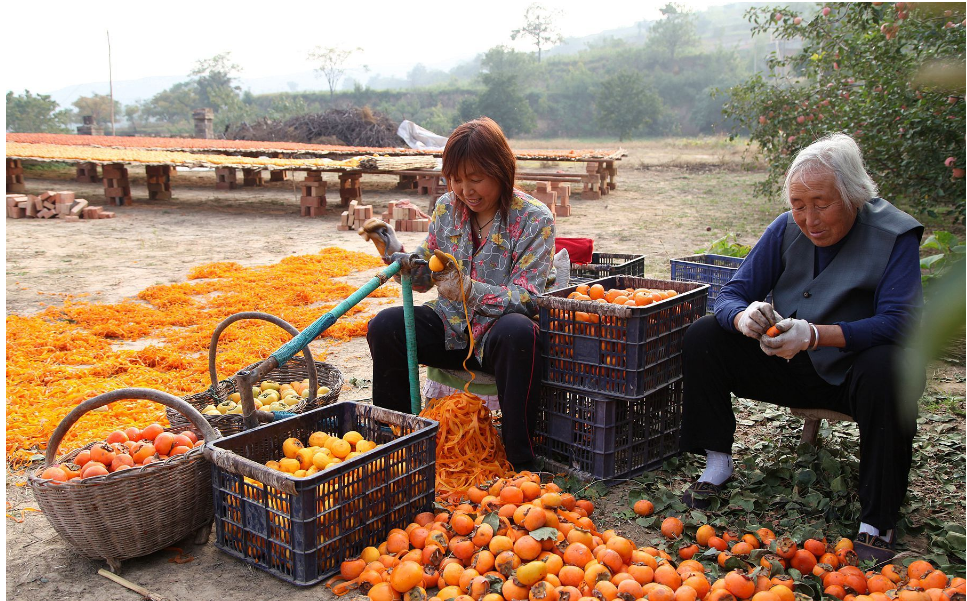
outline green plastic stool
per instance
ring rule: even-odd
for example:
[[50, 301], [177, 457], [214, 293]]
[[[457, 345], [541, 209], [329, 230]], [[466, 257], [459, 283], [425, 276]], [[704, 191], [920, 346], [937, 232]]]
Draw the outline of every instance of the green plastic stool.
[[[464, 371], [448, 370], [427, 366], [427, 379], [450, 387], [459, 390], [464, 390], [469, 378]], [[478, 396], [498, 396], [497, 387], [493, 376], [484, 372], [474, 371], [474, 380], [469, 386], [469, 392]]]

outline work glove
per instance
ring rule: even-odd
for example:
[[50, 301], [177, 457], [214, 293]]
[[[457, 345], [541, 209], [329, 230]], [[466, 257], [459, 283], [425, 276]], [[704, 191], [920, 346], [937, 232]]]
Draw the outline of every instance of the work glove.
[[739, 314], [739, 318], [736, 326], [739, 332], [750, 338], [759, 339], [764, 336], [768, 328], [777, 323], [781, 318], [775, 311], [771, 304], [759, 301], [755, 301], [748, 306], [744, 311]]
[[776, 323], [775, 327], [781, 333], [773, 338], [765, 334], [759, 338], [760, 348], [768, 355], [781, 357], [790, 361], [797, 353], [808, 349], [812, 340], [812, 331], [808, 322], [801, 319], [787, 318]]
[[437, 288], [441, 297], [454, 302], [462, 302], [464, 293], [469, 295], [472, 285], [472, 281], [469, 275], [464, 275], [455, 261], [451, 260], [447, 255], [437, 248], [434, 252], [435, 257], [443, 263], [444, 269], [438, 272], [431, 272], [431, 277]]
[[398, 240], [392, 227], [381, 220], [375, 218], [371, 218], [366, 220], [358, 231], [359, 235], [368, 241], [372, 241], [375, 245], [379, 254], [388, 265], [393, 261], [389, 258], [395, 253], [403, 252], [403, 245]]

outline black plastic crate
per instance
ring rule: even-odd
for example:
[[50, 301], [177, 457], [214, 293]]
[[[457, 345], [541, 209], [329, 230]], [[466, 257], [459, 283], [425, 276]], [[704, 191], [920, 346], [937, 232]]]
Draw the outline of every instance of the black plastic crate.
[[584, 283], [604, 277], [619, 275], [644, 276], [645, 262], [645, 255], [606, 253], [593, 252], [591, 263], [585, 264], [572, 263], [570, 269], [570, 276], [569, 285]]
[[[361, 403], [341, 402], [214, 441], [206, 451], [234, 453], [232, 470], [219, 467], [213, 459], [213, 481], [217, 548], [295, 585], [314, 585], [338, 571], [341, 562], [357, 555], [366, 547], [387, 536], [391, 528], [404, 527], [416, 514], [431, 509], [435, 492], [435, 452], [438, 422]], [[283, 440], [294, 436], [304, 441], [317, 430], [339, 437], [353, 429], [381, 446], [303, 479], [269, 469], [263, 463], [280, 457]], [[280, 483], [294, 493], [269, 485], [274, 477]]]
[[[567, 299], [574, 286], [542, 295], [535, 300], [539, 308], [543, 363], [543, 381], [549, 384], [625, 398], [639, 397], [680, 377], [682, 373], [681, 353], [684, 335], [689, 325], [706, 313], [708, 285], [624, 276], [596, 280], [606, 288], [647, 288], [677, 291], [678, 295], [649, 305], [633, 307]], [[589, 316], [591, 321], [579, 321], [579, 313]]]
[[678, 454], [682, 406], [682, 382], [680, 378], [642, 396], [629, 399], [596, 394], [588, 394], [567, 388], [543, 385], [535, 443], [541, 455], [574, 471], [602, 479], [625, 478], [658, 467], [668, 458]]

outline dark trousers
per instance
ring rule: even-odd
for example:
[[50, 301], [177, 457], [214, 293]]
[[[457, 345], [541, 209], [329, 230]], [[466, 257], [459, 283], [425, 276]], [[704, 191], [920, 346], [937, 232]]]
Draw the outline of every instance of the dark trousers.
[[[755, 339], [724, 330], [712, 316], [706, 316], [691, 325], [685, 336], [683, 356], [684, 391], [681, 447], [683, 451], [699, 453], [709, 450], [731, 454], [736, 422], [729, 394], [793, 408], [823, 408], [849, 414], [858, 424], [860, 435], [859, 495], [861, 506], [861, 521], [885, 531], [894, 527], [907, 488], [916, 424], [916, 399], [902, 398], [897, 379], [904, 361], [902, 347], [890, 345], [872, 347], [856, 354], [852, 368], [845, 381], [837, 387], [828, 383], [817, 374], [806, 352], [799, 353], [790, 361], [764, 354]], [[923, 390], [925, 376], [918, 389]]]
[[[523, 315], [512, 313], [501, 316], [493, 325], [486, 338], [483, 366], [473, 356], [466, 362], [469, 368], [495, 375], [502, 415], [502, 435], [508, 458], [515, 466], [535, 459], [531, 440], [536, 427], [541, 379], [541, 350], [537, 323]], [[403, 307], [393, 307], [379, 312], [369, 323], [367, 337], [373, 361], [373, 401], [376, 405], [406, 413], [410, 411], [409, 384]], [[416, 306], [414, 312], [418, 357], [420, 364], [451, 370], [461, 370], [468, 349], [446, 350], [443, 321], [430, 307]]]

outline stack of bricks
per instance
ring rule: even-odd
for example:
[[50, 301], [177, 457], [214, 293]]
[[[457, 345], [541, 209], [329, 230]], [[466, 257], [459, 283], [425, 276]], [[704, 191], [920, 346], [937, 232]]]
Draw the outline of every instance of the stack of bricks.
[[435, 197], [446, 193], [446, 185], [441, 175], [419, 175], [417, 181], [417, 186], [418, 194], [429, 194]]
[[106, 199], [111, 204], [119, 206], [132, 204], [132, 200], [127, 168], [122, 163], [116, 163], [103, 166], [103, 177], [104, 191]]
[[98, 174], [98, 167], [96, 163], [79, 163], [76, 168], [76, 172], [75, 181], [79, 183], [98, 183], [102, 180]]
[[[287, 177], [287, 171], [282, 169], [273, 169], [269, 171], [269, 182], [279, 182], [286, 181]], [[284, 158], [283, 153], [275, 153], [273, 158]]]
[[262, 187], [263, 185], [262, 169], [258, 168], [243, 168], [243, 187]]
[[587, 174], [583, 179], [584, 189], [583, 187], [581, 198], [587, 200], [596, 200], [601, 198], [603, 192], [601, 185], [601, 179], [598, 174], [599, 164], [596, 162], [587, 162], [586, 167]]
[[202, 108], [193, 110], [193, 115], [195, 130], [194, 137], [197, 139], [210, 139], [214, 138], [213, 127], [213, 109], [209, 108]]
[[170, 166], [163, 166], [145, 165], [147, 183], [148, 195], [149, 200], [171, 200], [171, 190], [170, 179], [171, 173], [177, 168]]
[[556, 216], [561, 217], [569, 217], [571, 214], [571, 207], [569, 203], [571, 184], [562, 182], [550, 182], [550, 188], [552, 192], [556, 193], [556, 203], [553, 209]]
[[421, 214], [420, 210], [413, 206], [396, 206], [395, 201], [392, 201], [388, 211], [390, 218], [389, 222], [395, 231], [402, 232], [428, 232], [430, 220]]
[[302, 194], [300, 200], [301, 212], [301, 216], [307, 216], [311, 217], [324, 216], [326, 208], [326, 191], [327, 183], [322, 180], [322, 171], [307, 171], [304, 181], [300, 185]]
[[361, 226], [368, 219], [373, 218], [374, 214], [372, 205], [361, 205], [355, 199], [349, 202], [347, 210], [342, 212], [340, 218], [340, 223], [337, 227], [337, 231], [352, 231]]
[[608, 190], [616, 190], [616, 185], [615, 178], [617, 174], [617, 169], [614, 164], [614, 161], [606, 161], [603, 163], [602, 182], [603, 186], [605, 175], [607, 178], [606, 186]]
[[82, 118], [83, 125], [77, 127], [77, 131], [78, 135], [85, 135], [100, 136], [104, 135], [104, 129], [95, 123], [92, 115], [85, 115]]
[[216, 189], [221, 190], [230, 190], [235, 189], [237, 185], [236, 180], [236, 169], [228, 167], [216, 167]]
[[354, 200], [361, 201], [361, 186], [360, 182], [361, 178], [361, 173], [341, 173], [339, 176], [340, 190], [340, 201], [343, 206], [347, 206], [350, 201]]
[[558, 182], [542, 182], [537, 182], [537, 186], [533, 196], [545, 204], [555, 216], [564, 217], [570, 216], [571, 208], [569, 203], [570, 191], [570, 184]]
[[81, 219], [111, 218], [116, 215], [112, 212], [104, 212], [101, 207], [90, 207], [87, 200], [75, 198], [75, 193], [71, 191], [47, 191], [38, 196], [17, 194], [8, 194], [6, 200], [8, 217], [16, 219], [27, 217], [48, 219], [56, 217], [66, 221], [77, 221]]
[[26, 191], [24, 180], [22, 162], [20, 159], [16, 159], [6, 158], [6, 188], [7, 192], [16, 193], [22, 193]]

